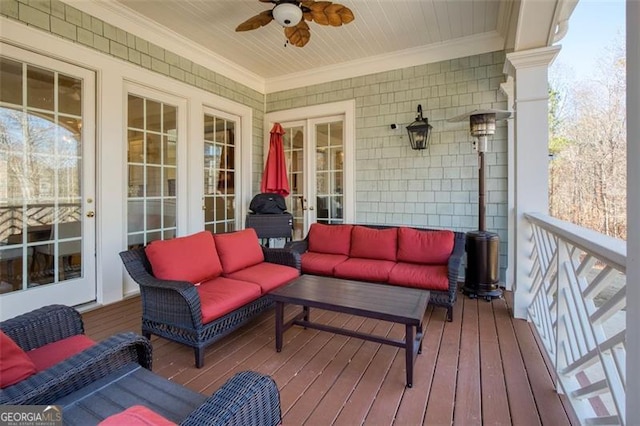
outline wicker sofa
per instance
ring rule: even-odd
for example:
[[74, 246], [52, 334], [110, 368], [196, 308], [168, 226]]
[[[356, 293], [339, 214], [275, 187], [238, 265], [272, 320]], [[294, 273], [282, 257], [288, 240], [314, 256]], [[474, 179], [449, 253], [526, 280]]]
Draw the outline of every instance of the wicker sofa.
[[[25, 374], [26, 378], [0, 390], [0, 405], [30, 405], [49, 404], [61, 397], [105, 376], [116, 369], [133, 362], [145, 368], [151, 368], [151, 346], [147, 339], [130, 332], [118, 334], [80, 350], [81, 346], [76, 342], [81, 339], [90, 340], [84, 336], [84, 328], [80, 314], [72, 308], [60, 305], [50, 305], [2, 322], [0, 328], [21, 350], [30, 355], [37, 353], [49, 358], [67, 356], [48, 368]], [[16, 364], [4, 357], [8, 345], [2, 346], [4, 368]]]
[[153, 242], [145, 248], [135, 249], [119, 253], [129, 274], [140, 287], [142, 300], [142, 334], [148, 338], [152, 334], [193, 347], [195, 354], [195, 365], [199, 368], [204, 365], [204, 349], [250, 320], [273, 305], [268, 292], [299, 277], [300, 259], [298, 255], [284, 249], [260, 247], [255, 229], [213, 235], [206, 231], [170, 240]]
[[301, 272], [307, 274], [322, 275], [370, 282], [419, 288], [430, 290], [430, 303], [447, 309], [447, 320], [452, 321], [453, 306], [457, 298], [457, 290], [459, 269], [464, 252], [464, 233], [442, 230], [392, 226], [338, 224], [329, 225], [316, 223], [312, 225], [305, 240], [288, 243], [287, 248], [301, 254]]

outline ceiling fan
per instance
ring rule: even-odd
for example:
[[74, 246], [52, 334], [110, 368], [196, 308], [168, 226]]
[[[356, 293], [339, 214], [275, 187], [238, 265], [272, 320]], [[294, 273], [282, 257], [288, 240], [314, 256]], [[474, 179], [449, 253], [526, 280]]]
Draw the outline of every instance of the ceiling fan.
[[275, 4], [272, 10], [268, 10], [254, 16], [236, 27], [237, 32], [257, 29], [268, 24], [273, 20], [283, 26], [288, 43], [298, 47], [304, 47], [310, 40], [310, 29], [306, 21], [313, 21], [321, 25], [339, 26], [352, 22], [354, 18], [353, 12], [343, 5], [326, 1], [304, 0], [300, 1], [292, 0], [258, 0], [262, 2]]

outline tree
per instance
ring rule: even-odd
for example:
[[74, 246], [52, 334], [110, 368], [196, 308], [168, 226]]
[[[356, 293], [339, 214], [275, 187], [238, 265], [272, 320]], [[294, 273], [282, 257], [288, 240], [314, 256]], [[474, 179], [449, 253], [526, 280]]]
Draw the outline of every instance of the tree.
[[[626, 91], [625, 56], [621, 42], [603, 56], [594, 80], [571, 85], [564, 94], [552, 87], [550, 91], [550, 144], [549, 148], [553, 158], [550, 165], [550, 213], [554, 216], [598, 231], [616, 237], [626, 239], [626, 116], [625, 95]], [[569, 107], [560, 109], [562, 101], [568, 102]]]

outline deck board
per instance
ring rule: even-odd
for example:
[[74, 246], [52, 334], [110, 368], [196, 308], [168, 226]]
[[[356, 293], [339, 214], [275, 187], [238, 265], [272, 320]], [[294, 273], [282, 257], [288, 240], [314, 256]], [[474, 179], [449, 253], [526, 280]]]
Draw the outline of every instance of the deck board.
[[[279, 354], [275, 350], [275, 323], [273, 309], [266, 312], [207, 349], [204, 368], [195, 369], [193, 349], [152, 335], [154, 351], [153, 369], [156, 373], [204, 394], [210, 395], [237, 371], [252, 370], [271, 375], [277, 383], [280, 393], [284, 425], [310, 424], [364, 425], [443, 425], [460, 424], [569, 425], [577, 422], [553, 387], [553, 382], [529, 323], [511, 318], [510, 297], [491, 301], [473, 300], [461, 295], [454, 309], [454, 322], [445, 322], [442, 308], [427, 307], [424, 320], [425, 335], [422, 352], [417, 358], [414, 368], [414, 387], [405, 388], [405, 355], [403, 349], [321, 331], [294, 327], [285, 332], [283, 349]], [[140, 298], [133, 298], [83, 313], [86, 333], [97, 341], [120, 331], [140, 332]], [[315, 322], [397, 338], [403, 338], [404, 326], [329, 311], [311, 310]], [[286, 306], [285, 317], [291, 318], [299, 308]]]

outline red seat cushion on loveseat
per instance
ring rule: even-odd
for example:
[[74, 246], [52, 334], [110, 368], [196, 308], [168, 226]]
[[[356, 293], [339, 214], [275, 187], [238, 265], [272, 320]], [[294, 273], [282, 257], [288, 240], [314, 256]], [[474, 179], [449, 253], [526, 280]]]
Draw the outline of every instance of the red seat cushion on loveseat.
[[301, 268], [303, 273], [321, 275], [333, 276], [335, 266], [347, 260], [349, 256], [338, 254], [317, 253], [309, 251], [301, 254]]
[[451, 230], [431, 231], [425, 231], [409, 228], [402, 227], [398, 229], [398, 245], [397, 260], [403, 262], [437, 265], [447, 264], [454, 247], [454, 234]]
[[29, 377], [37, 372], [36, 367], [23, 349], [19, 346], [8, 336], [4, 332], [0, 331], [0, 388], [5, 388], [17, 383]]
[[39, 372], [47, 369], [72, 356], [77, 354], [94, 345], [96, 342], [85, 335], [75, 335], [64, 339], [53, 342], [27, 352], [27, 356], [31, 359]]
[[214, 234], [214, 238], [216, 243], [217, 252], [221, 262], [224, 275], [226, 276], [247, 267], [255, 265], [264, 261], [264, 255], [261, 247], [259, 243], [256, 231], [252, 227], [247, 229], [230, 233]]
[[151, 242], [146, 248], [145, 252], [152, 267], [153, 274], [156, 278], [167, 280], [187, 281], [196, 284], [215, 277], [221, 274], [222, 268], [216, 249], [214, 239], [211, 233], [206, 230], [189, 236], [175, 238], [170, 240], [159, 240]]
[[388, 282], [392, 284], [420, 288], [425, 289], [447, 291], [449, 287], [448, 273], [448, 269], [447, 265], [425, 265], [399, 262], [393, 268], [390, 273]]
[[328, 225], [315, 223], [310, 226], [308, 239], [309, 243], [308, 250], [312, 252], [332, 254], [343, 255], [349, 255], [351, 244], [351, 236], [353, 225]]
[[226, 276], [232, 279], [251, 282], [260, 286], [263, 294], [267, 293], [272, 290], [290, 282], [299, 276], [299, 271], [295, 268], [278, 264], [266, 262], [261, 263], [248, 267]]
[[388, 260], [381, 260], [354, 258], [350, 258], [341, 263], [334, 268], [334, 277], [340, 278], [375, 282], [387, 282], [389, 278], [389, 274], [396, 263]]
[[261, 289], [259, 285], [251, 283], [223, 277], [218, 277], [214, 279], [204, 282], [196, 288], [200, 298], [202, 317], [202, 322], [206, 324], [260, 297], [261, 295]]

